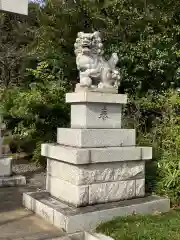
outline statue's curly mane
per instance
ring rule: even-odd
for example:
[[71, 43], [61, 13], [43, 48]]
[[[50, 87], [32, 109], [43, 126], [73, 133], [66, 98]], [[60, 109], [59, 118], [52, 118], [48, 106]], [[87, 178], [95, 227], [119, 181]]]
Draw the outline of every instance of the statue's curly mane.
[[108, 61], [103, 57], [103, 45], [101, 39], [100, 32], [89, 33], [79, 32], [76, 41], [74, 45], [76, 57], [76, 64], [79, 71], [80, 85], [82, 87], [95, 88], [93, 87], [102, 88], [110, 88], [112, 91], [112, 88], [116, 88], [117, 82], [120, 77], [119, 73], [116, 69], [116, 66], [118, 59], [117, 53], [113, 53], [111, 57]]
[[84, 42], [88, 37], [88, 40], [92, 43], [89, 46], [89, 51], [94, 55], [102, 55], [103, 53], [103, 45], [100, 37], [100, 33], [98, 32], [93, 33], [91, 34], [87, 33], [79, 32], [77, 36], [76, 41], [74, 45], [75, 49], [75, 54], [77, 55], [83, 53], [84, 46]]

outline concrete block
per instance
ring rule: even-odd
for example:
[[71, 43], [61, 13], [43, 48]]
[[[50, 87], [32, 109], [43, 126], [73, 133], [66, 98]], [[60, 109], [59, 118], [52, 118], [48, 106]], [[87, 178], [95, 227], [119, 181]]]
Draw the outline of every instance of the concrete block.
[[[77, 208], [66, 204], [51, 197], [48, 192], [44, 193], [33, 193], [35, 194], [29, 193], [24, 193], [24, 195], [29, 195], [35, 202], [38, 201], [47, 206], [52, 208], [53, 212], [57, 211], [61, 213], [59, 221], [61, 221], [62, 215], [64, 215], [66, 224], [65, 225], [65, 230], [69, 233], [73, 233], [81, 231], [90, 231], [96, 228], [98, 224], [103, 222], [112, 220], [114, 217], [125, 216], [130, 215], [135, 213], [138, 214], [150, 214], [156, 212], [168, 212], [170, 209], [170, 200], [166, 198], [162, 197], [154, 196], [147, 196], [147, 197], [110, 203], [84, 207], [82, 208]], [[32, 210], [37, 214], [37, 209]], [[44, 219], [45, 217], [43, 214], [42, 216]], [[42, 198], [40, 195], [42, 194]], [[58, 219], [55, 220], [58, 221]]]
[[54, 223], [54, 209], [53, 209], [47, 205], [42, 203], [43, 202], [37, 201], [33, 201], [32, 204], [32, 211], [35, 211], [37, 214], [38, 215], [45, 219], [48, 222], [52, 224]]
[[8, 157], [4, 157], [6, 158], [0, 158], [0, 177], [6, 176], [10, 176], [12, 173], [12, 158]]
[[147, 160], [151, 160], [152, 158], [152, 147], [144, 147], [143, 145], [142, 150], [142, 159]]
[[75, 93], [67, 93], [66, 96], [66, 102], [69, 103], [111, 103], [122, 104], [126, 104], [127, 102], [127, 95], [125, 94], [113, 94], [109, 93], [91, 92], [79, 92]]
[[124, 161], [133, 160], [148, 160], [152, 159], [152, 148], [150, 147], [109, 147], [106, 148], [93, 148], [92, 147], [90, 157], [91, 155], [91, 162], [95, 163], [106, 162]]
[[87, 185], [77, 186], [70, 183], [59, 178], [53, 177], [49, 175], [47, 175], [46, 182], [46, 190], [53, 196], [59, 199], [74, 205], [78, 207], [79, 206], [85, 206], [88, 204], [89, 198], [89, 189]]
[[66, 229], [66, 216], [65, 216], [60, 212], [58, 210], [54, 209], [54, 221], [53, 225], [59, 229]]
[[90, 154], [88, 149], [76, 148], [64, 146], [62, 146], [58, 144], [42, 144], [41, 147], [41, 155], [50, 158], [75, 164], [85, 164], [90, 162]]
[[[66, 216], [59, 211], [58, 212], [59, 206], [58, 202], [57, 200], [52, 198], [49, 195], [47, 198], [47, 192], [45, 191], [39, 191], [41, 192], [37, 193], [37, 198], [40, 199], [41, 207], [44, 206], [48, 207], [47, 208], [43, 208], [43, 211], [41, 215], [43, 218], [46, 218], [46, 216], [49, 216], [49, 221], [47, 218], [47, 221], [52, 223], [52, 220], [54, 226], [60, 229], [66, 229]], [[35, 205], [32, 211], [37, 212], [35, 209], [36, 209], [36, 202], [38, 201], [35, 201]], [[62, 203], [61, 204], [61, 209], [62, 211], [63, 207], [66, 207], [66, 205]], [[43, 216], [42, 215], [46, 212], [47, 213]], [[27, 196], [29, 194], [23, 194]], [[33, 193], [29, 193], [32, 194], [33, 197]], [[35, 198], [30, 197], [33, 199]]]
[[30, 210], [35, 210], [33, 209], [32, 208], [32, 204], [33, 200], [31, 196], [28, 194], [24, 194], [23, 197], [23, 206], [27, 206], [25, 207]]
[[0, 187], [8, 187], [25, 185], [26, 183], [26, 178], [23, 176], [13, 176], [9, 177], [0, 177]]
[[135, 130], [133, 129], [74, 129], [62, 128], [58, 128], [57, 135], [57, 141], [59, 144], [72, 146], [77, 147], [90, 147], [88, 148], [95, 147], [110, 147], [131, 146], [135, 146]]
[[78, 165], [70, 164], [58, 161], [52, 159], [48, 159], [47, 162], [47, 171], [48, 175], [61, 179], [75, 185], [87, 185], [95, 183], [110, 182], [118, 181], [123, 180], [137, 179], [144, 178], [145, 170], [145, 166], [144, 161], [135, 161], [104, 163], [94, 164]]
[[122, 200], [126, 199], [130, 199], [134, 197], [135, 197], [135, 180], [126, 180], [128, 181], [109, 182], [105, 183], [93, 184], [89, 186], [89, 202], [90, 204], [105, 203], [109, 202]]
[[135, 183], [136, 187], [135, 185], [136, 191], [136, 197], [144, 197], [145, 195], [145, 179], [137, 179], [136, 178]]
[[71, 128], [103, 128], [101, 129], [108, 128], [121, 128], [121, 108], [122, 108], [120, 104], [114, 104], [94, 103], [82, 103], [78, 104], [76, 103], [71, 105]]
[[66, 228], [67, 233], [68, 232], [75, 232], [81, 229], [83, 229], [86, 231], [91, 230], [95, 230], [98, 225], [104, 222], [110, 221], [116, 217], [122, 216], [126, 216], [134, 214], [134, 213], [139, 214], [151, 214], [157, 212], [168, 212], [170, 209], [170, 203], [169, 199], [163, 198], [156, 196], [150, 196], [144, 198], [121, 201], [120, 201], [116, 203], [111, 203], [99, 205], [98, 207], [94, 206], [95, 210], [91, 208], [89, 208], [90, 211], [80, 213], [80, 212], [77, 214], [72, 216], [68, 216]]

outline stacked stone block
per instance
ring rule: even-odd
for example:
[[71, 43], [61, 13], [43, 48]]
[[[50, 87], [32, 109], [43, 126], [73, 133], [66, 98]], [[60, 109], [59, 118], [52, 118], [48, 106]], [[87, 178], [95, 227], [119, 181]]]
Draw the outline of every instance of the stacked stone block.
[[10, 150], [8, 142], [10, 137], [8, 131], [7, 132], [5, 123], [3, 123], [1, 116], [0, 118], [0, 187], [12, 186], [21, 185], [25, 185], [26, 183], [26, 178], [23, 176], [13, 175], [12, 169], [12, 165], [13, 159], [10, 155]]
[[136, 134], [134, 129], [121, 129], [122, 106], [127, 102], [127, 95], [92, 92], [78, 92], [76, 93], [68, 93], [66, 96], [66, 102], [71, 104], [71, 128], [62, 128], [57, 130], [57, 144], [42, 144], [42, 155], [47, 157], [47, 169], [46, 190], [54, 197], [59, 200], [77, 207], [92, 205], [102, 203], [106, 203], [142, 197], [145, 195], [145, 161], [152, 158], [152, 147], [136, 147]]
[[6, 127], [5, 122], [4, 124], [1, 117], [0, 119], [0, 177], [11, 176], [12, 172], [12, 158], [9, 156], [7, 155], [10, 153], [9, 146], [6, 142], [5, 144], [5, 137], [7, 137], [6, 131]]

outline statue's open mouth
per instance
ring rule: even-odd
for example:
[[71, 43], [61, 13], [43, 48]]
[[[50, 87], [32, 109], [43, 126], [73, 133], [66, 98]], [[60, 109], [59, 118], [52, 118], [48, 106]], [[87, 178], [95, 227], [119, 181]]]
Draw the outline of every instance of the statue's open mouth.
[[90, 48], [90, 44], [83, 43], [85, 44], [81, 45], [85, 48]]
[[87, 40], [84, 40], [82, 44], [82, 46], [86, 48], [90, 48], [91, 44], [91, 41]]

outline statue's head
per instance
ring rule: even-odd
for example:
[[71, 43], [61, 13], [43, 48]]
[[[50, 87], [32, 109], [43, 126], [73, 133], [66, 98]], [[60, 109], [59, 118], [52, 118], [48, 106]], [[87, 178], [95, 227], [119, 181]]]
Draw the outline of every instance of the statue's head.
[[79, 32], [77, 36], [77, 37], [76, 41], [74, 45], [75, 49], [75, 53], [76, 55], [81, 53], [86, 55], [93, 54], [101, 55], [103, 52], [102, 47], [103, 49], [103, 45], [101, 39], [100, 34], [99, 32], [89, 33]]

